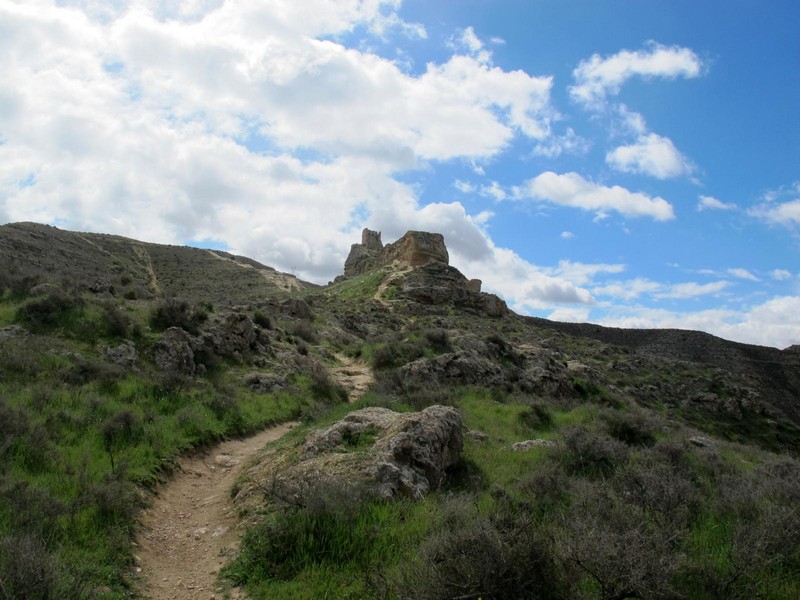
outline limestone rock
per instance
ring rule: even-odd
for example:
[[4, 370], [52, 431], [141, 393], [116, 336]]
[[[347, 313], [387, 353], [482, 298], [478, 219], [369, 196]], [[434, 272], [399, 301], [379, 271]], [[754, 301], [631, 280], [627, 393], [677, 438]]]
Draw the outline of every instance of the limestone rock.
[[134, 341], [126, 340], [117, 346], [104, 348], [104, 355], [106, 359], [115, 364], [124, 368], [130, 369], [135, 365], [137, 358], [137, 350]]
[[382, 264], [391, 264], [396, 262], [404, 266], [415, 267], [434, 262], [449, 264], [449, 256], [442, 234], [417, 231], [409, 231], [398, 240], [383, 249], [381, 257]]
[[193, 346], [196, 342], [188, 332], [176, 327], [171, 327], [165, 331], [161, 338], [155, 345], [154, 362], [160, 370], [189, 376], [194, 375], [196, 368], [194, 361], [194, 353]]
[[386, 498], [407, 497], [418, 498], [440, 485], [448, 469], [458, 462], [463, 445], [460, 414], [455, 408], [436, 405], [415, 413], [397, 413], [386, 408], [372, 407], [352, 412], [340, 421], [326, 428], [311, 431], [300, 447], [277, 450], [249, 473], [250, 478], [263, 483], [248, 490], [244, 485], [235, 502], [245, 504], [258, 496], [258, 490], [282, 489], [282, 497], [302, 503], [304, 494], [323, 485], [347, 489], [364, 488], [369, 494]]
[[13, 337], [25, 337], [29, 335], [28, 330], [19, 325], [9, 325], [0, 329], [0, 337], [12, 338]]
[[449, 256], [442, 234], [416, 231], [409, 231], [394, 243], [384, 246], [381, 241], [379, 232], [364, 229], [362, 233], [362, 243], [352, 245], [350, 253], [346, 259], [344, 273], [346, 278], [368, 272], [373, 269], [394, 264], [400, 267], [409, 267], [413, 268], [433, 262], [448, 264]]
[[257, 373], [251, 373], [244, 377], [244, 383], [250, 387], [254, 391], [260, 393], [269, 393], [281, 390], [286, 386], [286, 379], [281, 376], [273, 374]]
[[518, 452], [529, 451], [538, 447], [552, 447], [556, 445], [552, 440], [538, 439], [534, 439], [513, 443], [510, 450]]
[[222, 356], [233, 357], [238, 357], [254, 348], [258, 335], [254, 324], [248, 315], [240, 313], [232, 313], [213, 320], [204, 337], [204, 343], [216, 353]]

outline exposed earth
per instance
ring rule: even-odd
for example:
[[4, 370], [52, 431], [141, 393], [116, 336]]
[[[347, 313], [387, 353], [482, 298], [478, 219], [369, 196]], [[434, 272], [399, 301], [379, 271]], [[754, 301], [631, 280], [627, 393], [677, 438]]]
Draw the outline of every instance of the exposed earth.
[[[241, 534], [236, 509], [232, 502], [230, 491], [238, 475], [265, 445], [278, 439], [297, 425], [292, 422], [273, 426], [245, 439], [226, 441], [211, 448], [199, 455], [187, 457], [180, 461], [177, 473], [159, 489], [150, 507], [141, 514], [142, 529], [137, 538], [134, 555], [141, 581], [142, 593], [153, 600], [184, 600], [222, 598], [225, 591], [217, 580], [219, 571], [237, 549]], [[347, 391], [351, 403], [361, 397], [373, 380], [370, 368], [360, 361], [344, 356], [338, 356], [342, 363], [333, 369], [333, 376]], [[236, 588], [229, 592], [231, 598], [244, 598], [242, 591]]]

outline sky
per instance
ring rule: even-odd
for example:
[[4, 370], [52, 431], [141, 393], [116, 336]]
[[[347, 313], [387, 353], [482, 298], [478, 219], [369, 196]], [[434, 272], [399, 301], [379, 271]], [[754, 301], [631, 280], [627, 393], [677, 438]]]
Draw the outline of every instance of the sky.
[[386, 243], [412, 229], [444, 233], [452, 264], [521, 314], [622, 327], [664, 327], [702, 330], [731, 340], [783, 348], [800, 342], [800, 2], [793, 0], [604, 0], [0, 0], [0, 222], [35, 221], [73, 230], [120, 234], [141, 240], [230, 250], [319, 284], [341, 274], [345, 258], [364, 227], [381, 231]]

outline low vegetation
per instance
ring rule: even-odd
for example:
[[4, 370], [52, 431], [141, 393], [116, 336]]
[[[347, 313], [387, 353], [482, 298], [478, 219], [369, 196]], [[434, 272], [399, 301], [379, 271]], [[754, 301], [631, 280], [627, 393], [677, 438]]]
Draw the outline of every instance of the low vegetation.
[[[465, 427], [463, 455], [438, 489], [419, 500], [380, 500], [355, 484], [314, 483], [300, 500], [277, 485], [261, 490], [270, 500], [257, 514], [222, 577], [254, 598], [517, 599], [782, 599], [800, 597], [800, 439], [795, 374], [777, 359], [736, 363], [731, 357], [744, 350], [715, 347], [716, 363], [638, 350], [648, 339], [611, 343], [591, 338], [597, 332], [545, 326], [532, 319], [485, 316], [476, 305], [414, 304], [381, 284], [404, 285], [388, 267], [324, 287], [286, 293], [287, 278], [223, 253], [128, 244], [120, 238], [93, 236], [65, 248], [76, 255], [40, 253], [41, 264], [5, 257], [0, 276], [0, 599], [138, 598], [131, 547], [139, 514], [155, 485], [166, 479], [180, 454], [290, 418], [304, 422], [280, 443], [296, 443], [311, 428], [327, 425], [355, 409], [376, 405], [406, 412], [441, 403], [459, 408]], [[365, 397], [348, 406], [346, 389], [332, 374], [333, 365], [357, 359], [374, 370], [375, 382]], [[375, 434], [369, 429], [344, 439], [342, 452], [367, 452]], [[69, 232], [34, 226], [34, 233], [55, 246]], [[37, 238], [20, 225], [13, 233], [32, 245]], [[217, 330], [231, 314], [238, 333]]]

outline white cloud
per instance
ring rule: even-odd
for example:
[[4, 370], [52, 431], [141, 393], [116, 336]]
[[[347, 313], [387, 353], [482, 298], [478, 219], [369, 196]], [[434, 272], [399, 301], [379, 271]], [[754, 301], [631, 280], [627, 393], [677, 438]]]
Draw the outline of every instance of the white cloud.
[[632, 192], [620, 186], [609, 187], [590, 182], [574, 172], [559, 174], [548, 171], [528, 181], [516, 190], [516, 197], [551, 202], [556, 204], [595, 212], [602, 215], [608, 211], [615, 211], [627, 217], [649, 217], [661, 221], [672, 220], [674, 216], [672, 206], [661, 197], [652, 198], [643, 193]]
[[778, 281], [784, 281], [788, 280], [792, 278], [792, 273], [785, 269], [775, 269], [770, 272], [770, 276], [774, 279]]
[[656, 298], [675, 299], [686, 299], [701, 296], [719, 293], [731, 284], [727, 281], [717, 281], [704, 284], [693, 282], [674, 284], [669, 285], [662, 291], [653, 294]]
[[481, 191], [481, 195], [492, 198], [496, 201], [501, 201], [507, 199], [507, 193], [498, 182], [493, 181], [488, 185], [482, 186]]
[[543, 142], [538, 144], [534, 147], [533, 154], [537, 156], [543, 156], [549, 158], [555, 158], [563, 154], [583, 155], [587, 153], [591, 146], [591, 142], [587, 139], [577, 135], [572, 128], [567, 128], [566, 133], [561, 136], [554, 136]]
[[664, 289], [664, 285], [660, 283], [644, 278], [636, 278], [631, 280], [610, 282], [602, 286], [593, 287], [591, 290], [594, 295], [612, 297], [627, 301], [635, 299], [644, 294], [652, 294]]
[[588, 321], [591, 309], [588, 307], [560, 307], [549, 314], [547, 318], [550, 320], [562, 322], [583, 323]]
[[588, 108], [597, 109], [603, 107], [607, 97], [617, 95], [622, 85], [630, 78], [638, 76], [648, 79], [656, 77], [673, 79], [680, 76], [690, 78], [701, 75], [702, 62], [691, 49], [675, 46], [666, 47], [652, 41], [645, 50], [633, 51], [625, 50], [604, 59], [598, 54], [593, 55], [590, 59], [582, 61], [572, 73], [576, 84], [570, 87], [570, 94], [572, 99]]
[[473, 161], [489, 159], [519, 135], [540, 141], [550, 136], [550, 78], [493, 67], [471, 56], [455, 55], [442, 63], [430, 63], [422, 74], [412, 76], [382, 57], [342, 45], [336, 37], [358, 29], [403, 28], [396, 14], [398, 0], [345, 0], [341, 2], [274, 0], [268, 3], [199, 1], [177, 3], [72, 1], [65, 7], [0, 0], [0, 132], [0, 216], [4, 220], [34, 220], [170, 243], [213, 238], [240, 252], [313, 281], [326, 281], [339, 272], [354, 233], [366, 224], [388, 223], [401, 234], [412, 227], [439, 230], [441, 218], [461, 256], [487, 261], [494, 251], [480, 228], [489, 219], [488, 212], [472, 217], [458, 204], [420, 207], [414, 186], [398, 181], [396, 173], [425, 167], [425, 161], [458, 158]]
[[729, 268], [726, 272], [730, 275], [737, 278], [752, 281], [760, 281], [760, 279], [752, 273], [746, 269], [742, 268]]
[[612, 167], [622, 172], [646, 174], [661, 179], [671, 178], [689, 174], [693, 171], [693, 167], [689, 160], [679, 152], [670, 139], [653, 133], [641, 137], [633, 144], [618, 147], [606, 155], [606, 162]]
[[452, 184], [458, 191], [467, 194], [474, 193], [476, 189], [472, 183], [461, 180], [457, 180]]
[[552, 269], [554, 274], [571, 282], [577, 285], [583, 286], [591, 283], [598, 274], [605, 274], [609, 273], [616, 274], [625, 271], [625, 265], [619, 264], [590, 264], [565, 260], [561, 260], [556, 268]]
[[800, 197], [798, 199], [782, 203], [767, 203], [761, 204], [748, 211], [749, 214], [765, 221], [771, 224], [787, 226], [793, 226], [800, 225]]
[[783, 348], [800, 343], [800, 322], [796, 317], [800, 312], [800, 296], [779, 296], [745, 310], [716, 309], [693, 312], [678, 312], [647, 308], [619, 308], [596, 322], [606, 326], [629, 328], [675, 328], [705, 331], [727, 339], [747, 343]]
[[574, 233], [573, 233], [569, 231], [563, 231], [559, 236], [563, 239], [571, 239], [575, 237]]
[[711, 196], [701, 195], [697, 197], [699, 200], [697, 208], [698, 211], [709, 210], [721, 210], [725, 211], [730, 210], [734, 210], [737, 208], [735, 204], [723, 202]]

